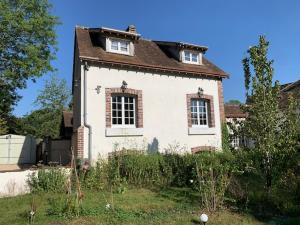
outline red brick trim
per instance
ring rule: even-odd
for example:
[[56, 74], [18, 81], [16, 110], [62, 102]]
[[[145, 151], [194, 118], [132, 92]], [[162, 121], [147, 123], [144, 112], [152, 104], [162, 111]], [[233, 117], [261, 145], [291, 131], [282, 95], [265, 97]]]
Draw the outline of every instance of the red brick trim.
[[84, 154], [84, 128], [85, 127], [81, 126], [73, 133], [72, 138], [72, 144], [74, 149], [74, 153], [76, 158], [83, 158]]
[[219, 104], [220, 120], [222, 124], [225, 120], [225, 115], [224, 104], [223, 89], [222, 80], [218, 80], [218, 90]]
[[142, 92], [141, 90], [129, 89], [130, 88], [125, 89], [117, 88], [107, 88], [105, 89], [106, 107], [106, 127], [109, 128], [111, 127], [111, 95], [114, 94], [123, 94], [134, 95], [136, 98], [136, 119], [137, 125], [136, 123], [137, 128], [143, 128], [143, 109]]
[[188, 126], [189, 128], [192, 127], [191, 112], [191, 99], [203, 99], [207, 101], [208, 101], [208, 123], [209, 127], [215, 127], [215, 118], [214, 113], [215, 115], [214, 108], [213, 96], [209, 95], [202, 95], [200, 98], [197, 92], [196, 94], [188, 94], [186, 95], [187, 101], [187, 112]]
[[195, 147], [192, 147], [191, 150], [192, 154], [195, 154], [203, 152], [211, 152], [216, 150], [216, 147], [212, 146], [199, 146]]

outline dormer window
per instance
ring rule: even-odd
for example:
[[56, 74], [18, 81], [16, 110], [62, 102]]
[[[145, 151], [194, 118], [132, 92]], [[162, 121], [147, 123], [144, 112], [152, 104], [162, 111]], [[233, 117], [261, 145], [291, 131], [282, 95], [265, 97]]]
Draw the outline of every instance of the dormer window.
[[125, 40], [119, 39], [115, 39], [109, 38], [107, 44], [108, 42], [108, 46], [107, 50], [110, 52], [122, 54], [130, 55], [130, 42]]
[[192, 64], [202, 64], [201, 53], [195, 51], [183, 50], [182, 53], [182, 62]]

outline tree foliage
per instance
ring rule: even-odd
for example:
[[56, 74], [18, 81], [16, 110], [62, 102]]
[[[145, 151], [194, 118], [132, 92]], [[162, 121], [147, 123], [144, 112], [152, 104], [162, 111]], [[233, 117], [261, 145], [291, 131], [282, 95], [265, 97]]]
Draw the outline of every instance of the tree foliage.
[[56, 38], [55, 27], [58, 23], [57, 17], [50, 15], [51, 6], [47, 0], [2, 0], [0, 3], [0, 63], [0, 116], [6, 116], [10, 113], [20, 97], [17, 92], [18, 89], [26, 88], [26, 81], [29, 79], [33, 80], [47, 72], [53, 70], [50, 61], [54, 58], [56, 50]]
[[4, 119], [0, 118], [0, 135], [6, 134], [8, 130], [6, 122]]
[[41, 138], [46, 137], [50, 137], [55, 138], [59, 137], [59, 131], [60, 125], [62, 118], [62, 111], [67, 108], [68, 104], [70, 100], [70, 93], [65, 80], [64, 79], [60, 79], [56, 76], [52, 76], [51, 79], [46, 81], [44, 88], [40, 92], [35, 102], [36, 105], [39, 106], [39, 109], [24, 117], [23, 122], [23, 129], [25, 134], [30, 134]]
[[288, 107], [288, 112], [284, 113], [280, 112], [279, 107], [280, 90], [278, 81], [273, 84], [273, 60], [269, 60], [267, 56], [269, 43], [264, 36], [260, 36], [258, 45], [252, 47], [247, 51], [248, 55], [242, 62], [244, 67], [246, 95], [248, 99], [248, 104], [244, 108], [248, 115], [247, 119], [244, 124], [244, 131], [246, 135], [251, 141], [253, 145], [250, 150], [254, 151], [256, 167], [263, 175], [265, 179], [268, 191], [272, 185], [272, 181], [282, 172], [285, 163], [295, 150], [295, 131], [294, 124], [292, 99], [290, 102], [290, 107]]
[[242, 104], [239, 100], [233, 99], [229, 100], [229, 101], [224, 104], [227, 104], [238, 105]]

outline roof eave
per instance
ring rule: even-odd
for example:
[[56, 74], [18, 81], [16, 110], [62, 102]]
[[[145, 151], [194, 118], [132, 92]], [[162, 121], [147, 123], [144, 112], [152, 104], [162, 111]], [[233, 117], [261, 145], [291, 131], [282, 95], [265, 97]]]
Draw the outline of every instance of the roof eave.
[[98, 58], [86, 56], [79, 56], [80, 59], [83, 60], [94, 62], [99, 62], [104, 64], [108, 64], [112, 66], [122, 66], [120, 67], [126, 66], [134, 68], [142, 69], [159, 71], [162, 72], [166, 72], [189, 75], [197, 75], [206, 77], [225, 78], [229, 78], [229, 74], [225, 73], [221, 74], [217, 73], [201, 72], [194, 71], [182, 70], [166, 67], [157, 66], [147, 65], [138, 64], [121, 62], [111, 61], [106, 60], [102, 60]]

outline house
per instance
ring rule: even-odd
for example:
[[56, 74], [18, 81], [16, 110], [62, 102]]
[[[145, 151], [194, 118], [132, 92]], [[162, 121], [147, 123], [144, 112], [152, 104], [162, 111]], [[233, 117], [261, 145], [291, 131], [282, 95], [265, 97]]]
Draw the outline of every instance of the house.
[[[234, 134], [233, 130], [239, 127], [239, 122], [246, 120], [247, 116], [247, 114], [242, 110], [241, 105], [237, 104], [225, 104], [225, 116], [228, 129], [229, 129], [230, 137], [231, 144], [234, 149], [236, 149], [247, 146], [249, 147], [252, 143], [244, 137], [240, 137], [235, 134]], [[281, 85], [280, 86], [280, 93], [279, 106], [280, 110], [285, 110], [288, 104], [288, 99], [289, 95], [293, 96], [296, 100], [296, 101], [300, 102], [300, 80], [297, 80], [297, 81]], [[298, 107], [298, 113], [300, 113], [300, 109]]]
[[73, 144], [77, 157], [96, 160], [99, 155], [105, 157], [113, 151], [127, 149], [142, 149], [150, 151], [163, 151], [170, 149], [191, 152], [195, 152], [207, 149], [221, 149], [221, 122], [224, 118], [222, 79], [229, 77], [226, 73], [204, 57], [208, 47], [180, 42], [160, 41], [155, 41], [142, 38], [134, 26], [129, 26], [125, 31], [102, 27], [98, 28], [75, 27], [75, 34], [72, 93], [73, 93]]
[[[282, 109], [286, 108], [288, 104], [288, 99], [289, 95], [293, 96], [299, 103], [300, 101], [300, 80], [297, 80], [297, 81], [281, 85], [280, 88], [280, 96], [279, 107]], [[300, 108], [298, 112], [300, 113]]]
[[[231, 146], [235, 149], [237, 149], [247, 145], [247, 142], [245, 138], [244, 137], [240, 137], [234, 134], [233, 130], [239, 126], [239, 122], [241, 122], [245, 120], [246, 118], [246, 113], [244, 112], [243, 111], [240, 104], [225, 104], [224, 109], [225, 107], [225, 115], [227, 126], [229, 131], [230, 137]], [[232, 128], [232, 126], [235, 126], [235, 128]]]

